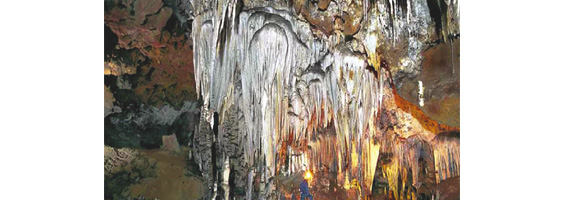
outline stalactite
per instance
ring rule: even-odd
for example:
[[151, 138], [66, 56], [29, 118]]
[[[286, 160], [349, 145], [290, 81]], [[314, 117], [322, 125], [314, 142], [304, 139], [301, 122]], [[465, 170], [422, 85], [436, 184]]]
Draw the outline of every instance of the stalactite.
[[434, 159], [435, 167], [437, 172], [436, 177], [436, 182], [438, 183], [441, 181], [451, 177], [459, 176], [460, 159], [459, 142], [459, 138], [445, 137], [438, 137], [434, 142]]
[[[406, 1], [407, 9], [403, 10], [401, 3], [394, 0], [376, 1], [374, 5], [369, 5], [369, 1], [363, 1], [363, 20], [361, 27], [368, 26], [351, 38], [338, 31], [333, 35], [316, 34], [317, 28], [281, 4], [265, 2], [245, 1], [244, 10], [236, 12], [237, 1], [214, 1], [195, 3], [197, 12], [193, 24], [195, 74], [197, 93], [203, 102], [198, 147], [195, 155], [199, 160], [204, 177], [208, 181], [215, 181], [209, 174], [210, 162], [207, 149], [211, 140], [208, 130], [214, 123], [209, 116], [213, 112], [219, 113], [219, 154], [225, 153], [226, 157], [222, 158], [221, 171], [224, 182], [218, 183], [228, 193], [233, 190], [225, 182], [232, 174], [239, 176], [237, 187], [245, 187], [245, 199], [271, 198], [275, 189], [274, 177], [280, 174], [293, 174], [308, 170], [318, 173], [325, 169], [338, 173], [338, 185], [348, 188], [355, 188], [354, 183], [359, 183], [360, 194], [371, 195], [377, 174], [382, 174], [396, 198], [414, 198], [423, 182], [420, 177], [420, 160], [424, 158], [434, 165], [437, 171], [436, 182], [459, 175], [459, 140], [436, 137], [438, 131], [426, 129], [426, 124], [398, 105], [404, 105], [391, 83], [395, 79], [390, 74], [390, 67], [381, 65], [383, 59], [390, 61], [390, 65], [411, 73], [418, 73], [424, 43], [430, 36], [429, 27], [431, 20], [426, 0]], [[331, 4], [327, 11], [348, 9], [340, 1], [336, 10]], [[384, 159], [390, 159], [379, 170], [376, 164]], [[433, 152], [427, 152], [424, 147], [433, 143]], [[395, 50], [400, 44], [406, 47]]]

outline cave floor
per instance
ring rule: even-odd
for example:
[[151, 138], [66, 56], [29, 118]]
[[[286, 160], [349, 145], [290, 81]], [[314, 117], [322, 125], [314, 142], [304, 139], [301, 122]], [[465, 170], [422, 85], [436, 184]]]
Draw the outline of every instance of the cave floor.
[[147, 178], [140, 180], [139, 184], [130, 185], [131, 196], [136, 197], [141, 195], [146, 198], [169, 199], [200, 199], [206, 191], [205, 187], [203, 184], [202, 180], [187, 173], [187, 166], [186, 155], [188, 155], [188, 149], [183, 147], [182, 153], [179, 154], [157, 149], [155, 150], [145, 150], [141, 152], [141, 154], [156, 160], [156, 166], [157, 176], [153, 178]]
[[[337, 173], [320, 172], [314, 174], [314, 178], [309, 181], [309, 190], [312, 195], [314, 199], [357, 199], [359, 193], [354, 189], [346, 189], [341, 186], [337, 185]], [[299, 186], [302, 180], [303, 180], [302, 176], [305, 172], [299, 172], [289, 176], [278, 175], [277, 177], [278, 187], [280, 191], [282, 196], [286, 199], [291, 200], [294, 193], [296, 199], [300, 199], [300, 195]]]
[[[147, 150], [137, 150], [141, 155], [150, 159], [154, 163], [155, 175], [151, 177], [142, 179], [131, 185], [127, 188], [130, 197], [138, 197], [142, 196], [147, 199], [200, 199], [208, 192], [201, 177], [193, 173], [198, 171], [193, 163], [188, 162], [189, 149], [182, 146], [179, 154], [161, 149]], [[310, 192], [315, 199], [358, 199], [362, 198], [360, 192], [354, 185], [346, 189], [342, 184], [338, 184], [336, 172], [318, 172], [313, 174], [313, 179], [309, 181], [309, 186]], [[304, 171], [299, 171], [287, 176], [280, 174], [276, 176], [275, 181], [276, 186], [280, 199], [284, 199], [291, 200], [294, 193], [296, 199], [300, 199], [299, 185], [303, 179]], [[442, 181], [439, 185], [439, 192], [442, 199], [459, 199], [459, 176]], [[392, 193], [387, 195], [380, 192], [375, 193], [362, 199], [394, 199]]]
[[[390, 192], [386, 194], [382, 192], [376, 192], [364, 198], [360, 197], [360, 191], [354, 188], [354, 187], [347, 189], [341, 185], [337, 185], [337, 173], [321, 172], [314, 174], [314, 178], [309, 183], [309, 189], [314, 199], [334, 199], [338, 200], [343, 199], [364, 199], [387, 200], [391, 200], [395, 199], [392, 193]], [[300, 183], [303, 179], [302, 176], [305, 172], [298, 172], [288, 176], [278, 175], [276, 179], [278, 188], [281, 193], [281, 196], [288, 200], [292, 200], [292, 195], [294, 194], [296, 199], [300, 199], [300, 194], [299, 187]], [[439, 186], [439, 192], [441, 195], [441, 199], [459, 199], [459, 176], [450, 178], [441, 182]]]

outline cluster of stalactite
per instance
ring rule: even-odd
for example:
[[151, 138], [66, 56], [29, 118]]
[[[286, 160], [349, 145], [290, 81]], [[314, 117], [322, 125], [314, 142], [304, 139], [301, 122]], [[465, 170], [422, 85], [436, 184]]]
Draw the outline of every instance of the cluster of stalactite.
[[[309, 1], [288, 2], [284, 1], [223, 0], [195, 1], [191, 2], [194, 18], [192, 31], [196, 87], [197, 93], [202, 102], [200, 123], [194, 136], [194, 155], [209, 189], [208, 198], [228, 199], [232, 197], [251, 199], [277, 198], [274, 176], [299, 173], [303, 170], [337, 172], [338, 185], [345, 188], [354, 188], [353, 183], [357, 181], [361, 196], [370, 196], [375, 188], [393, 193], [396, 199], [415, 198], [421, 194], [435, 195], [433, 187], [442, 180], [459, 175], [459, 128], [421, 121], [430, 119], [412, 116], [419, 112], [417, 107], [398, 99], [391, 70], [402, 68], [405, 74], [418, 73], [421, 54], [434, 29], [427, 1], [361, 1], [330, 1], [322, 8], [309, 8], [313, 3]], [[450, 8], [443, 21], [453, 21], [454, 16], [458, 18], [457, 2], [441, 2]], [[451, 34], [458, 31], [458, 25], [440, 22], [446, 31], [433, 33]], [[313, 18], [320, 15], [339, 16], [339, 20], [317, 21]]]

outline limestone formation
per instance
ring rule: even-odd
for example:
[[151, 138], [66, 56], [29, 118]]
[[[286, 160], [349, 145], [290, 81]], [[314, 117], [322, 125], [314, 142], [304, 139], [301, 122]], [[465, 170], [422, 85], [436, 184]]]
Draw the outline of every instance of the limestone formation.
[[[297, 177], [306, 170], [326, 175], [317, 180], [315, 192], [347, 194], [346, 198], [360, 197], [406, 199], [436, 199], [441, 197], [440, 186], [446, 182], [458, 182], [460, 173], [459, 128], [459, 47], [460, 42], [459, 5], [457, 0], [314, 0], [270, 1], [248, 0], [227, 0], [125, 1], [107, 3], [116, 6], [105, 13], [105, 24], [117, 37], [115, 54], [129, 58], [125, 60], [110, 56], [105, 59], [105, 74], [112, 84], [105, 86], [105, 119], [110, 125], [106, 134], [113, 144], [123, 138], [134, 138], [132, 146], [143, 143], [143, 139], [164, 136], [182, 115], [194, 123], [186, 123], [193, 134], [180, 144], [189, 146], [207, 190], [204, 199], [278, 199], [292, 190], [285, 178]], [[141, 139], [133, 137], [138, 133], [130, 129], [143, 130]]]
[[[361, 195], [372, 195], [373, 181], [379, 173], [388, 183], [388, 188], [397, 199], [405, 195], [418, 197], [418, 190], [423, 184], [429, 186], [459, 174], [459, 139], [441, 133], [459, 134], [458, 123], [441, 124], [430, 118], [422, 111], [425, 104], [418, 105], [404, 99], [397, 91], [421, 75], [423, 60], [430, 59], [424, 52], [435, 45], [452, 44], [458, 32], [457, 2], [441, 2], [437, 5], [428, 5], [428, 1], [380, 1], [372, 2], [350, 1], [313, 2], [309, 1], [195, 1], [191, 4], [195, 10], [192, 33], [194, 44], [195, 77], [197, 96], [203, 100], [202, 112], [212, 116], [212, 112], [219, 113], [216, 121], [210, 117], [201, 119], [201, 131], [220, 126], [216, 137], [211, 133], [206, 133], [207, 142], [198, 143], [202, 149], [210, 148], [210, 140], [221, 146], [213, 156], [221, 161], [212, 163], [209, 150], [203, 152], [202, 166], [216, 166], [203, 168], [203, 173], [222, 174], [224, 154], [237, 157], [239, 150], [226, 143], [221, 144], [227, 134], [242, 145], [242, 168], [237, 173], [249, 176], [246, 188], [246, 198], [273, 198], [276, 189], [272, 179], [286, 169], [293, 174], [304, 167], [315, 172], [325, 167], [338, 173], [338, 184], [349, 188], [352, 182], [360, 182]], [[429, 183], [419, 178], [422, 171], [436, 172], [436, 183]], [[209, 186], [216, 187], [221, 184], [216, 174], [206, 180], [215, 182]], [[424, 78], [426, 88], [434, 88], [428, 80]], [[452, 94], [444, 89], [438, 97]], [[218, 197], [214, 188], [210, 193], [210, 197]], [[435, 12], [447, 4], [448, 10]], [[296, 160], [292, 154], [303, 155]], [[387, 156], [385, 162], [381, 155], [384, 152]], [[429, 97], [421, 91], [421, 98]], [[383, 165], [377, 169], [378, 159]], [[455, 114], [438, 114], [453, 117]], [[333, 134], [327, 132], [333, 128]]]

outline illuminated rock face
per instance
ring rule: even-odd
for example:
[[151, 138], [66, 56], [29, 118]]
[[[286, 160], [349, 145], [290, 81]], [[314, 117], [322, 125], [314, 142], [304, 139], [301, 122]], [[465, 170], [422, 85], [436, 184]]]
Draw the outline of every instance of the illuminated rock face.
[[[310, 170], [314, 172], [336, 172], [339, 187], [359, 191], [358, 196], [373, 196], [388, 192], [397, 199], [437, 196], [437, 186], [442, 180], [459, 176], [459, 66], [452, 57], [458, 54], [458, 3], [450, 1], [408, 1], [297, 1], [290, 4], [285, 1], [256, 1], [252, 0], [202, 1], [191, 1], [194, 15], [191, 32], [194, 48], [194, 67], [197, 95], [203, 102], [198, 130], [194, 137], [195, 150], [194, 155], [208, 187], [207, 198], [221, 198], [231, 197], [253, 199], [276, 198], [279, 191], [274, 177]], [[446, 44], [451, 46], [450, 62], [428, 61], [438, 53], [427, 53], [428, 49]], [[449, 83], [429, 73], [450, 69]], [[452, 99], [448, 105], [441, 105], [438, 101]], [[458, 85], [450, 88], [442, 87], [448, 83]], [[429, 105], [442, 108], [428, 108]]]

